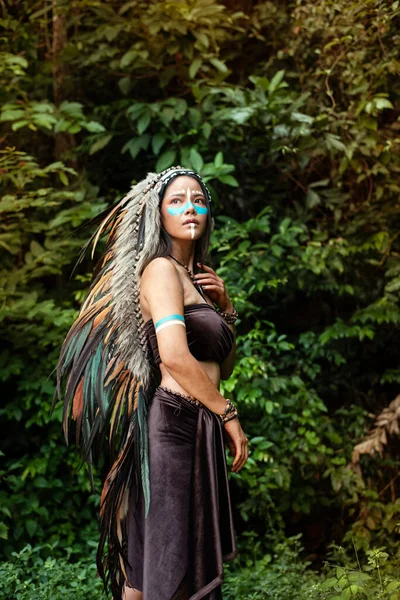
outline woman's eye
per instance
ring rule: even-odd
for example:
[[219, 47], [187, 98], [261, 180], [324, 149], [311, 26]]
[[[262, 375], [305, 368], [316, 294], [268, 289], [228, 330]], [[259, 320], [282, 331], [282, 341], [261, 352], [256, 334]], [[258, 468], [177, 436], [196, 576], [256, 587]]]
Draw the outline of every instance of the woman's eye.
[[172, 200], [172, 203], [175, 203], [180, 202], [180, 199], [176, 198]]

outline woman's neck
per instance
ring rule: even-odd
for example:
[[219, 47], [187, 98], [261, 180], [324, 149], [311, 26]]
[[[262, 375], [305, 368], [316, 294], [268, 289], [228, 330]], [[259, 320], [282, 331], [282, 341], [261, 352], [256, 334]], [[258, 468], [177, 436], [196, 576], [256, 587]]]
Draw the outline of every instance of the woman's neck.
[[195, 242], [179, 240], [179, 242], [172, 240], [172, 242], [170, 254], [175, 258], [185, 265], [193, 272], [193, 266], [195, 246]]

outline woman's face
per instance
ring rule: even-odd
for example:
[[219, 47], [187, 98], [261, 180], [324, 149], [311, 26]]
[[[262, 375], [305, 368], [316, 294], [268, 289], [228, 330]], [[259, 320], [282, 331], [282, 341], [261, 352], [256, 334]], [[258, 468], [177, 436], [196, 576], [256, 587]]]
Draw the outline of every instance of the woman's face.
[[161, 219], [164, 227], [167, 232], [172, 238], [192, 240], [200, 239], [206, 230], [208, 208], [206, 203], [206, 199], [200, 184], [196, 179], [189, 176], [179, 176], [172, 181], [166, 188], [161, 205]]

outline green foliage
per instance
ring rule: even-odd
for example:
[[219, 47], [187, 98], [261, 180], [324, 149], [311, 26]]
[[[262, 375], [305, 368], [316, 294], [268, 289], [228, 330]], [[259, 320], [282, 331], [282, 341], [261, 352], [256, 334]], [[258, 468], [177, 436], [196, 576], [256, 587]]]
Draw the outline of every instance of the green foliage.
[[55, 600], [59, 599], [72, 600], [82, 600], [90, 596], [101, 595], [102, 588], [100, 579], [96, 577], [96, 570], [93, 555], [91, 563], [85, 560], [69, 562], [69, 556], [62, 558], [56, 558], [54, 554], [54, 545], [47, 544], [43, 546], [37, 546], [33, 548], [29, 545], [25, 546], [20, 552], [14, 552], [12, 560], [0, 564], [0, 597], [4, 600], [11, 600], [15, 599], [22, 600]]
[[398, 556], [390, 557], [383, 547], [367, 550], [363, 564], [362, 565], [356, 552], [354, 559], [350, 559], [341, 547], [334, 549], [333, 554], [337, 561], [336, 565], [331, 564], [327, 565], [324, 581], [318, 583], [311, 588], [309, 598], [316, 600], [349, 600], [353, 598], [357, 600], [398, 600], [400, 592], [400, 586]]
[[307, 570], [307, 563], [300, 558], [301, 545], [297, 536], [289, 539], [274, 543], [270, 553], [265, 554], [261, 559], [249, 557], [244, 565], [237, 562], [227, 563], [223, 593], [225, 599], [230, 600], [237, 598], [245, 600], [291, 600], [296, 599], [301, 600], [310, 598], [310, 590], [317, 581], [315, 574]]

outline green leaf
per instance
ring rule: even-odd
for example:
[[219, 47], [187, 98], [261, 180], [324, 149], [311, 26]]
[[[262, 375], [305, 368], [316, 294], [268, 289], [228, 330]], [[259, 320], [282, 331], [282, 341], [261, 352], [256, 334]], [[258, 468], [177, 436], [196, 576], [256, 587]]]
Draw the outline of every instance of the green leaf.
[[60, 104], [59, 108], [61, 112], [68, 114], [68, 115], [73, 117], [78, 118], [83, 116], [83, 104], [76, 102], [64, 101]]
[[202, 128], [203, 134], [206, 139], [209, 139], [212, 129], [211, 125], [207, 122], [205, 122], [204, 124], [203, 122]]
[[306, 197], [306, 207], [307, 209], [311, 209], [320, 204], [321, 200], [320, 196], [315, 192], [311, 189], [308, 189]]
[[274, 406], [272, 401], [271, 400], [267, 400], [265, 404], [266, 410], [268, 414], [272, 414]]
[[374, 101], [375, 105], [378, 110], [382, 110], [386, 108], [391, 109], [395, 108], [393, 106], [393, 105], [388, 99], [384, 98], [375, 98]]
[[137, 120], [144, 111], [147, 110], [147, 106], [143, 103], [138, 102], [133, 104], [127, 109], [127, 114], [129, 118], [133, 121]]
[[162, 147], [166, 141], [167, 137], [166, 133], [162, 132], [159, 132], [153, 136], [152, 139], [152, 150], [155, 155], [158, 155]]
[[138, 137], [133, 138], [126, 143], [123, 147], [121, 151], [122, 154], [129, 150], [130, 155], [132, 159], [136, 159], [137, 155], [139, 154], [140, 150], [147, 150], [148, 146], [150, 142], [150, 134], [144, 134]]
[[14, 121], [23, 118], [25, 114], [25, 112], [26, 111], [17, 109], [18, 110], [8, 110], [2, 111], [0, 118], [0, 121]]
[[95, 142], [91, 145], [89, 152], [90, 156], [97, 152], [103, 149], [111, 140], [113, 136], [110, 134], [107, 135], [98, 137]]
[[19, 130], [19, 129], [28, 125], [29, 125], [29, 121], [25, 120], [20, 120], [22, 121], [15, 121], [12, 125], [12, 130], [15, 131]]
[[229, 175], [221, 175], [217, 178], [223, 183], [233, 187], [237, 187], [240, 185], [239, 184], [235, 178], [233, 176]]
[[296, 111], [291, 113], [291, 119], [298, 122], [304, 123], [311, 124], [314, 122], [314, 118], [308, 115]]
[[208, 49], [209, 45], [209, 40], [207, 36], [204, 32], [199, 31], [195, 31], [195, 33], [194, 33], [197, 39], [201, 44], [203, 46]]
[[210, 63], [220, 72], [224, 74], [226, 74], [228, 73], [228, 69], [224, 63], [220, 60], [216, 58], [210, 58]]
[[137, 57], [138, 53], [136, 49], [131, 49], [123, 55], [120, 61], [120, 68], [123, 69], [130, 65]]
[[127, 96], [132, 88], [132, 80], [128, 77], [122, 77], [118, 82], [118, 84], [119, 88], [124, 96]]
[[37, 522], [31, 519], [29, 519], [25, 522], [25, 526], [28, 533], [30, 537], [33, 537], [37, 529]]
[[202, 64], [202, 60], [198, 58], [191, 63], [191, 64], [189, 68], [189, 77], [192, 79], [194, 79], [199, 69]]
[[274, 75], [268, 87], [268, 94], [270, 95], [274, 93], [274, 92], [278, 87], [282, 80], [284, 76], [285, 72], [284, 70], [280, 70]]
[[58, 173], [60, 181], [66, 186], [68, 186], [69, 182], [68, 178], [65, 172], [63, 171], [59, 171], [59, 173]]
[[30, 244], [30, 250], [33, 256], [37, 257], [44, 253], [44, 249], [36, 240], [32, 240]]
[[137, 124], [137, 128], [139, 135], [140, 135], [145, 132], [149, 125], [151, 121], [151, 113], [148, 111], [140, 117]]
[[5, 523], [1, 522], [0, 523], [0, 539], [4, 539], [7, 540], [8, 538], [8, 533], [9, 527], [7, 527]]
[[48, 114], [36, 113], [33, 117], [33, 121], [35, 125], [41, 126], [46, 128], [47, 129], [52, 130], [54, 125], [57, 123], [57, 119], [52, 115]]
[[201, 156], [198, 151], [194, 148], [191, 148], [190, 153], [190, 160], [193, 167], [193, 169], [199, 173], [201, 172], [204, 164], [204, 162]]
[[101, 123], [94, 121], [89, 121], [83, 126], [87, 129], [86, 130], [92, 133], [101, 133], [105, 132], [105, 128]]
[[215, 167], [218, 168], [222, 167], [224, 160], [223, 153], [220, 151], [215, 155], [214, 162]]
[[172, 166], [174, 163], [176, 156], [176, 150], [168, 150], [161, 155], [157, 161], [156, 166], [156, 172], [158, 173]]

